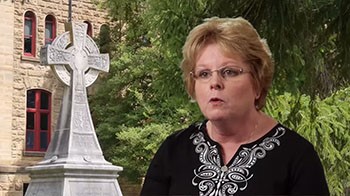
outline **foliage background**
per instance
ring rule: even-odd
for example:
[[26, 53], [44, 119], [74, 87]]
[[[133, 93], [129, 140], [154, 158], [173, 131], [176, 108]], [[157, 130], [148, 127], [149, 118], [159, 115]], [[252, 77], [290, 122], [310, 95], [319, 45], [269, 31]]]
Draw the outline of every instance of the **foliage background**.
[[350, 71], [350, 1], [342, 0], [286, 0], [282, 1], [264, 0], [215, 0], [178, 0], [170, 1], [148, 0], [106, 0], [101, 4], [109, 13], [114, 22], [113, 27], [106, 33], [101, 33], [100, 41], [101, 51], [110, 53], [112, 57], [110, 73], [101, 79], [96, 93], [90, 97], [91, 107], [99, 139], [107, 159], [115, 164], [125, 167], [122, 175], [136, 181], [145, 174], [148, 165], [159, 145], [171, 132], [185, 127], [195, 121], [203, 119], [195, 103], [190, 100], [184, 90], [179, 63], [181, 59], [181, 48], [190, 30], [206, 18], [214, 16], [225, 17], [233, 17], [242, 16], [247, 19], [255, 26], [262, 37], [267, 39], [275, 59], [276, 67], [274, 83], [269, 95], [265, 112], [304, 136], [313, 143], [323, 163], [332, 195], [344, 195], [346, 187], [350, 187]]

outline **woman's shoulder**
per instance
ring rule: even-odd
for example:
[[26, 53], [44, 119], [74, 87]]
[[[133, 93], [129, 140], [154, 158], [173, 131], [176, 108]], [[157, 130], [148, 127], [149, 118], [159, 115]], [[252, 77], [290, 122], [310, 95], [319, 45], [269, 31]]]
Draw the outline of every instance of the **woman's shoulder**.
[[187, 127], [176, 131], [168, 136], [167, 139], [168, 140], [174, 141], [178, 140], [189, 139], [193, 134], [201, 131], [203, 125], [205, 125], [205, 122], [194, 122]]
[[190, 137], [191, 139], [191, 134], [192, 135], [197, 132], [197, 133], [200, 132], [201, 123], [193, 123], [187, 127], [176, 131], [172, 133], [168, 136], [166, 138], [161, 144], [157, 152], [157, 154], [162, 154], [167, 156], [172, 155], [176, 152], [182, 152], [183, 150], [187, 150], [191, 147], [192, 143]]
[[185, 128], [178, 130], [172, 133], [163, 141], [162, 146], [166, 148], [171, 149], [177, 148], [182, 146], [190, 147], [188, 146], [192, 144], [191, 139], [194, 133], [195, 134], [203, 131], [203, 125], [205, 125], [205, 121], [202, 122], [195, 122], [191, 124]]
[[294, 150], [300, 150], [298, 149], [307, 150], [314, 150], [314, 147], [312, 143], [302, 135], [296, 131], [280, 123], [279, 123], [271, 130], [270, 134], [273, 134], [277, 135], [277, 134], [281, 135], [280, 139], [281, 141], [281, 145]]
[[[288, 162], [291, 177], [293, 186], [291, 187], [290, 194], [305, 195], [330, 195], [327, 187], [327, 183], [325, 179], [323, 167], [320, 159], [316, 150], [314, 146], [306, 137], [294, 130], [280, 124], [277, 127], [284, 130], [284, 137], [281, 138], [281, 143], [280, 145], [282, 150], [278, 154], [279, 160], [283, 160]], [[315, 130], [309, 130], [312, 131], [317, 131]]]

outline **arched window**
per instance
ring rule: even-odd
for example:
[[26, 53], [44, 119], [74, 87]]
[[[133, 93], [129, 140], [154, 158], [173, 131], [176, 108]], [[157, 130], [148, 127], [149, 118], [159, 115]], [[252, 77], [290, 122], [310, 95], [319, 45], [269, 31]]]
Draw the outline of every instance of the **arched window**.
[[83, 22], [86, 23], [88, 25], [87, 29], [87, 33], [91, 38], [92, 36], [92, 26], [90, 22], [86, 21]]
[[56, 35], [56, 20], [54, 16], [51, 15], [47, 15], [49, 16], [46, 16], [45, 21], [45, 45], [48, 44], [53, 43], [51, 42], [55, 39]]
[[34, 13], [30, 11], [27, 11], [24, 16], [24, 55], [29, 56], [35, 56], [36, 40], [36, 18]]
[[26, 142], [25, 151], [29, 151], [44, 152], [47, 150], [48, 145], [50, 141], [51, 119], [51, 93], [44, 90], [38, 89], [28, 90], [27, 93], [26, 126]]
[[112, 42], [110, 34], [110, 29], [108, 25], [105, 24], [100, 27], [99, 37], [99, 41], [100, 51], [102, 53], [110, 53], [111, 47], [111, 42]]

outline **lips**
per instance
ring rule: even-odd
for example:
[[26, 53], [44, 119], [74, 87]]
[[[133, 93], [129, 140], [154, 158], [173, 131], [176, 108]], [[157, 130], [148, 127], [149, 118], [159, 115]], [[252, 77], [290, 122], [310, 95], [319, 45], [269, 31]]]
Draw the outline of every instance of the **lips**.
[[215, 103], [219, 102], [223, 102], [223, 100], [219, 98], [214, 97], [216, 98], [212, 98], [208, 101], [210, 102], [214, 102]]

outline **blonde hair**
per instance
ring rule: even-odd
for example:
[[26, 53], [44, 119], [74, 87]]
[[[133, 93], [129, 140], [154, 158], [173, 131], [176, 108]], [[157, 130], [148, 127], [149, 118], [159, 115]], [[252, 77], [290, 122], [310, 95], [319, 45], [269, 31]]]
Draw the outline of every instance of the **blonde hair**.
[[235, 18], [221, 18], [213, 17], [206, 20], [201, 24], [192, 29], [187, 38], [182, 51], [183, 55], [183, 59], [181, 63], [186, 89], [190, 96], [195, 99], [194, 79], [190, 76], [190, 72], [194, 71], [196, 61], [201, 50], [211, 43], [215, 43], [218, 44], [225, 54], [229, 56], [233, 54], [239, 54], [250, 67], [251, 73], [253, 77], [253, 83], [256, 89], [260, 90], [258, 98], [255, 103], [258, 110], [264, 107], [267, 94], [272, 82], [274, 69], [274, 65], [270, 50], [265, 40], [261, 38], [253, 26], [246, 20], [241, 17]]

